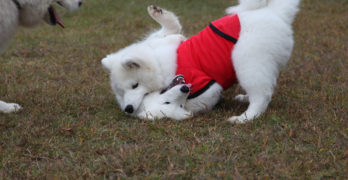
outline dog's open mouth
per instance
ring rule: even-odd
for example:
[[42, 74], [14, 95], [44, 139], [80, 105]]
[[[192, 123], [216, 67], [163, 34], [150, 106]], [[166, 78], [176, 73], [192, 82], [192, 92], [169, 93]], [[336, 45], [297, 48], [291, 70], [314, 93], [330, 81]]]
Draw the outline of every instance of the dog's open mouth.
[[185, 84], [185, 80], [183, 75], [177, 75], [172, 81], [170, 85], [164, 89], [162, 90], [160, 94], [162, 94], [166, 92], [168, 90], [172, 88], [177, 85], [181, 84]]
[[60, 18], [56, 12], [53, 6], [50, 6], [48, 9], [48, 11], [49, 19], [45, 20], [51, 25], [55, 25], [57, 24], [59, 25], [63, 28], [65, 27]]

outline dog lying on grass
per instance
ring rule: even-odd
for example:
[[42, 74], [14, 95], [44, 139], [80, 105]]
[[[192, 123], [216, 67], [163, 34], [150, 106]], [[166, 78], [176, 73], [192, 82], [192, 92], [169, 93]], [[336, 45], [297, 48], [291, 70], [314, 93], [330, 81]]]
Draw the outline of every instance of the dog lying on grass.
[[181, 120], [186, 119], [192, 117], [192, 113], [185, 109], [185, 105], [189, 94], [191, 85], [185, 83], [184, 77], [179, 75], [180, 76], [175, 77], [172, 82], [168, 87], [161, 91], [157, 91], [147, 94], [144, 98], [140, 106], [134, 115], [142, 119], [151, 120], [166, 118], [177, 120]]
[[140, 107], [146, 94], [164, 89], [176, 74], [183, 74], [187, 82], [193, 85], [185, 107], [190, 112], [206, 111], [214, 107], [219, 100], [222, 91], [238, 83], [247, 93], [238, 95], [234, 99], [244, 102], [249, 102], [249, 108], [239, 116], [233, 116], [228, 119], [229, 122], [238, 123], [244, 123], [256, 118], [265, 112], [272, 97], [279, 73], [281, 67], [285, 66], [291, 55], [294, 43], [293, 38], [292, 23], [298, 10], [299, 0], [240, 0], [238, 6], [231, 7], [226, 10], [229, 15], [213, 22], [196, 36], [194, 36], [187, 40], [181, 35], [181, 25], [176, 15], [173, 13], [155, 6], [148, 6], [149, 15], [163, 27], [159, 30], [153, 33], [141, 42], [135, 43], [108, 56], [102, 60], [102, 65], [110, 71], [111, 86], [118, 102], [122, 109], [129, 114], [134, 115]]
[[[74, 11], [78, 9], [82, 4], [82, 0], [1, 0], [0, 3], [0, 53], [3, 51], [10, 40], [15, 34], [18, 26], [28, 27], [32, 27], [36, 26], [43, 20], [47, 23], [51, 25], [55, 25], [57, 24], [64, 28], [64, 26], [61, 20], [52, 5], [54, 3], [56, 3], [70, 11]], [[0, 112], [5, 113], [9, 113], [17, 111], [22, 107], [15, 103], [7, 103], [0, 100]]]

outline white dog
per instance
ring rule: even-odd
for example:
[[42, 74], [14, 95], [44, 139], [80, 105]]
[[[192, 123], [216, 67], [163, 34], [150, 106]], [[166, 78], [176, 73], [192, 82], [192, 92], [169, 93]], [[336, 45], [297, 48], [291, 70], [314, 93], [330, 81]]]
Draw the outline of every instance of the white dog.
[[189, 84], [185, 84], [184, 76], [177, 76], [167, 88], [161, 91], [156, 91], [145, 95], [144, 99], [141, 104], [137, 111], [133, 114], [142, 119], [151, 120], [159, 119], [164, 118], [170, 118], [176, 120], [181, 120], [186, 119], [192, 117], [192, 113], [185, 109], [185, 105], [189, 94], [191, 85]]
[[[82, 0], [0, 0], [0, 53], [3, 51], [10, 40], [15, 34], [18, 26], [33, 27], [39, 24], [43, 20], [49, 24], [54, 25], [58, 24], [63, 27], [65, 26], [63, 24], [52, 5], [52, 4], [56, 2], [63, 7], [71, 11], [77, 10], [82, 4]], [[16, 111], [21, 108], [18, 104], [12, 103], [7, 103], [3, 101], [0, 101], [0, 112], [4, 113], [8, 113]]]
[[[148, 9], [150, 16], [163, 27], [159, 31], [155, 32], [142, 41], [131, 45], [108, 56], [102, 60], [103, 66], [111, 72], [111, 86], [119, 104], [125, 112], [132, 114], [136, 112], [142, 103], [145, 94], [162, 89], [167, 86], [171, 79], [177, 74], [183, 73], [188, 83], [192, 83], [193, 90], [188, 98], [185, 108], [191, 112], [195, 112], [208, 110], [215, 106], [218, 101], [223, 90], [238, 82], [245, 91], [246, 95], [236, 95], [237, 100], [250, 103], [248, 108], [243, 114], [229, 118], [229, 122], [243, 123], [258, 117], [266, 110], [273, 94], [280, 68], [285, 66], [291, 55], [294, 42], [292, 29], [291, 25], [298, 10], [299, 0], [240, 0], [240, 5], [228, 8], [226, 12], [231, 15], [213, 22], [199, 34], [184, 42], [185, 38], [180, 34], [181, 26], [176, 16], [171, 12], [151, 5]], [[219, 47], [206, 47], [205, 43], [217, 45]]]

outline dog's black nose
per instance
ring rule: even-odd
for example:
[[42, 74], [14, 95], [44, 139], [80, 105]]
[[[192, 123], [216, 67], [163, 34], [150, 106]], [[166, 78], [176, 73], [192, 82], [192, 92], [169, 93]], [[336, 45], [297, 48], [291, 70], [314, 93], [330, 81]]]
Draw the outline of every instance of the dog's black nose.
[[130, 113], [130, 114], [133, 113], [134, 109], [132, 105], [127, 105], [125, 109], [125, 112]]
[[190, 88], [189, 87], [185, 85], [184, 87], [183, 85], [180, 89], [180, 91], [184, 93], [188, 93], [190, 90]]
[[79, 8], [82, 4], [82, 1], [81, 0], [78, 4]]

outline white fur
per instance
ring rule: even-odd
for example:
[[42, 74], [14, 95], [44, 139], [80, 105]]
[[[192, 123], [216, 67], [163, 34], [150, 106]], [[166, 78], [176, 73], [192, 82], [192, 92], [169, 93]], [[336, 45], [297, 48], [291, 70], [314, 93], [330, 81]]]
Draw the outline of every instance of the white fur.
[[[241, 101], [250, 103], [248, 108], [244, 113], [239, 116], [233, 116], [227, 121], [237, 123], [243, 123], [258, 117], [266, 110], [268, 105], [271, 100], [276, 83], [280, 68], [285, 65], [290, 57], [294, 43], [293, 38], [293, 33], [291, 25], [298, 10], [298, 5], [301, 0], [240, 0], [240, 5], [226, 9], [227, 13], [238, 13], [241, 24], [241, 28], [240, 37], [232, 53], [233, 62], [238, 80], [242, 88], [246, 91], [246, 95], [239, 95], [235, 98]], [[178, 34], [181, 29], [178, 19], [174, 14], [162, 9], [161, 13], [154, 5], [148, 8], [150, 16], [156, 20], [162, 27], [162, 29], [154, 33], [144, 40], [127, 47], [113, 54], [108, 56], [102, 60], [103, 66], [111, 72], [111, 85], [118, 101], [122, 109], [130, 105], [137, 110], [141, 104], [144, 94], [164, 88], [174, 76], [176, 69], [176, 50], [183, 38]], [[223, 87], [216, 83], [201, 95], [193, 99], [188, 100], [185, 107], [188, 111], [195, 112], [209, 110], [216, 105], [219, 100]], [[139, 88], [132, 90], [131, 88], [133, 83], [139, 83]], [[128, 63], [133, 65], [131, 68], [123, 65]], [[132, 92], [132, 96], [126, 95]]]
[[[33, 27], [39, 24], [43, 20], [48, 19], [48, 9], [51, 4], [55, 2], [59, 2], [63, 7], [69, 10], [76, 10], [81, 4], [82, 0], [17, 0], [21, 8], [19, 10], [15, 3], [11, 0], [0, 0], [0, 53], [3, 51], [8, 43], [15, 34], [18, 26], [29, 27]], [[0, 112], [7, 113], [14, 112], [22, 108], [18, 104], [12, 103], [7, 103], [3, 101], [0, 101]]]
[[192, 112], [185, 109], [186, 100], [189, 94], [189, 92], [185, 93], [180, 90], [180, 88], [188, 85], [178, 85], [161, 94], [159, 91], [153, 92], [145, 96], [139, 108], [134, 114], [138, 117], [142, 119], [152, 120], [164, 118], [170, 118], [176, 120], [181, 120], [186, 119], [192, 117]]
[[0, 101], [0, 112], [5, 113], [9, 113], [17, 111], [21, 109], [21, 106], [15, 103], [7, 103], [3, 101]]

